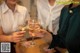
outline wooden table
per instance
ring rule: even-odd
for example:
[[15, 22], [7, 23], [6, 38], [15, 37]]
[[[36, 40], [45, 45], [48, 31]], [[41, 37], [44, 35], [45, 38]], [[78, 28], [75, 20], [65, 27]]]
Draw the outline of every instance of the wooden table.
[[[16, 52], [19, 53], [45, 53], [45, 50], [44, 52], [43, 48], [48, 46], [52, 39], [52, 38], [51, 34], [46, 31], [47, 35], [46, 35], [42, 38], [38, 38], [34, 40], [35, 44], [36, 45], [27, 47], [20, 45], [22, 44], [17, 44], [16, 47]], [[31, 39], [30, 41], [32, 41]]]
[[[48, 47], [50, 42], [51, 42], [52, 38], [51, 34], [46, 31], [44, 32], [48, 34], [47, 35], [45, 34], [46, 35], [42, 38], [35, 39], [34, 42], [37, 43], [33, 46], [27, 47], [21, 45], [21, 43], [16, 44], [15, 49], [16, 47], [16, 52], [19, 53], [46, 53], [43, 49], [44, 47]], [[66, 53], [67, 50], [66, 49], [58, 48], [58, 50], [62, 53]], [[31, 40], [30, 39], [30, 41], [31, 41]]]
[[17, 45], [18, 51], [17, 53], [45, 53], [45, 50], [44, 52], [43, 48], [48, 46], [48, 43], [43, 39], [37, 39], [35, 40], [34, 41], [35, 45], [31, 45], [33, 46], [26, 47], [20, 44]]

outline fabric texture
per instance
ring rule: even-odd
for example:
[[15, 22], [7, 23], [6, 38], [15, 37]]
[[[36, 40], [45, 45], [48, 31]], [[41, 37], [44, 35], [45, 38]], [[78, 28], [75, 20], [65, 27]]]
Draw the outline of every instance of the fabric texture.
[[12, 32], [14, 32], [18, 30], [19, 25], [24, 25], [26, 21], [29, 17], [29, 16], [28, 12], [26, 8], [17, 4], [15, 8], [15, 11], [13, 13], [11, 9], [10, 10], [4, 1], [2, 5], [0, 5], [0, 25], [2, 28], [4, 33], [8, 34]]
[[42, 27], [43, 28], [53, 33], [53, 34], [57, 34], [58, 26], [59, 22], [59, 18], [61, 10], [62, 9], [64, 5], [58, 5], [56, 2], [56, 0], [53, 6], [50, 5], [48, 0], [37, 0], [37, 4], [38, 14], [38, 19]]
[[53, 47], [58, 46], [62, 48], [67, 48], [69, 52], [70, 53], [79, 53], [80, 51], [80, 40], [79, 42], [80, 38], [80, 4], [79, 6], [72, 8], [68, 7], [64, 7], [61, 12], [61, 14], [59, 24], [60, 22], [59, 27], [58, 33], [56, 37], [52, 37], [54, 38], [50, 46], [50, 48], [55, 48]]

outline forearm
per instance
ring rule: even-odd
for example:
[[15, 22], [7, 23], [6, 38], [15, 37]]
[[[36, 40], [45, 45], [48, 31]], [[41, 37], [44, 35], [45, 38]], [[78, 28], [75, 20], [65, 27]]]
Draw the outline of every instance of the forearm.
[[45, 31], [44, 35], [46, 35], [42, 38], [45, 39], [46, 42], [49, 43], [52, 41], [52, 34], [45, 30], [44, 33]]
[[13, 42], [11, 40], [11, 36], [4, 35], [0, 35], [0, 42]]
[[4, 34], [2, 27], [0, 27], [0, 42], [11, 42], [11, 36], [7, 35]]

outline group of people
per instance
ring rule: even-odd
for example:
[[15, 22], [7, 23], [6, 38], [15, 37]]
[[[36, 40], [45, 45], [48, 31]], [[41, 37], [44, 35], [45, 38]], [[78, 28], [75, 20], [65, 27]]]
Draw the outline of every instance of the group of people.
[[[47, 47], [45, 51], [48, 51], [46, 52], [51, 53], [51, 51], [56, 49], [56, 48], [56, 47], [65, 48], [67, 49], [69, 53], [80, 53], [80, 41], [79, 43], [80, 38], [80, 0], [73, 0], [73, 3], [72, 3], [68, 5], [61, 4], [57, 4], [56, 0], [37, 0], [37, 10], [38, 14], [36, 15], [39, 17], [37, 17], [39, 21], [42, 28], [46, 30], [52, 34], [52, 38], [53, 38], [51, 43], [48, 49]], [[20, 25], [26, 25], [27, 20], [31, 18], [30, 17], [27, 9], [23, 6], [22, 6], [17, 3], [19, 1], [17, 0], [4, 0], [4, 1], [0, 6], [0, 42], [11, 42], [11, 44], [20, 42], [22, 38], [24, 35], [25, 31], [19, 31], [18, 28]], [[57, 51], [57, 49], [56, 52], [57, 53], [60, 53], [58, 52]], [[79, 3], [75, 3], [78, 2], [79, 2]], [[12, 53], [14, 53], [13, 51]]]

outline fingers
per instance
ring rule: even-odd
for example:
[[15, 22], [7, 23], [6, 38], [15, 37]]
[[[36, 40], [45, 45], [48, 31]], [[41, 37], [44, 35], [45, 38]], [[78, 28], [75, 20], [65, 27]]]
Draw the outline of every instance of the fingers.
[[26, 41], [22, 43], [23, 46], [28, 47], [32, 44], [28, 41]]
[[23, 34], [27, 31], [18, 31], [20, 32], [15, 32], [12, 34], [17, 34], [18, 35]]
[[15, 32], [13, 33], [11, 38], [12, 42], [16, 42], [14, 43], [18, 42], [22, 41], [22, 40], [24, 36], [25, 31], [18, 31], [20, 32]]
[[25, 33], [25, 31], [20, 31], [18, 32], [14, 32], [13, 35], [17, 37], [23, 37]]
[[16, 38], [12, 38], [12, 42], [17, 43], [21, 41], [21, 39]]
[[14, 40], [15, 43], [17, 43], [21, 41], [22, 40]]

